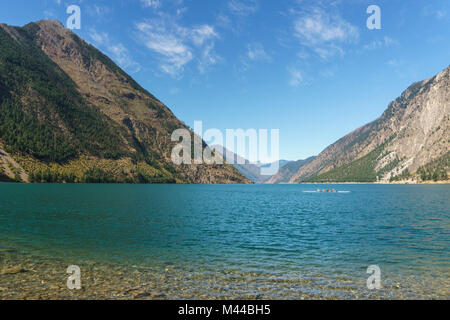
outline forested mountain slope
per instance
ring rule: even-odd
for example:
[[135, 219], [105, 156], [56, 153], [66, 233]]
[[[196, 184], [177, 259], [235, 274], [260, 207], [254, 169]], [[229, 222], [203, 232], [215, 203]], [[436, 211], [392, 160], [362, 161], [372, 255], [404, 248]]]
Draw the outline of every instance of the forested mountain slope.
[[250, 182], [230, 165], [189, 165], [175, 166], [170, 159], [171, 151], [175, 143], [171, 141], [171, 133], [178, 128], [187, 128], [166, 106], [138, 84], [111, 60], [95, 48], [64, 27], [60, 22], [49, 20], [29, 24], [23, 27], [13, 27], [2, 24], [0, 28], [0, 156], [1, 176], [21, 181], [42, 182], [109, 182], [132, 183], [243, 183]]

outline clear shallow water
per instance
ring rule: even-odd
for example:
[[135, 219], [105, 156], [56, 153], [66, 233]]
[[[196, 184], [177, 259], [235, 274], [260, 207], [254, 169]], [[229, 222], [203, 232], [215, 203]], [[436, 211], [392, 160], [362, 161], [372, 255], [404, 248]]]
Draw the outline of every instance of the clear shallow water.
[[[352, 297], [351, 292], [366, 293], [367, 266], [374, 264], [380, 266], [385, 286], [384, 297], [405, 297], [389, 291], [390, 287], [401, 286], [408, 297], [428, 297], [449, 298], [450, 250], [450, 186], [358, 185], [340, 185], [332, 187], [351, 193], [329, 194], [303, 192], [318, 189], [314, 185], [37, 185], [0, 184], [0, 247], [13, 248], [26, 255], [80, 265], [90, 262], [163, 270], [168, 265], [174, 266], [178, 273], [177, 282], [183, 282], [186, 275], [192, 275], [188, 282], [200, 294], [203, 290], [210, 290], [208, 279], [219, 278], [214, 284], [222, 294], [218, 297], [227, 297], [227, 292], [241, 287], [243, 293], [253, 280], [286, 291], [281, 297], [295, 298], [303, 292], [320, 297]], [[281, 296], [268, 292], [264, 298]]]

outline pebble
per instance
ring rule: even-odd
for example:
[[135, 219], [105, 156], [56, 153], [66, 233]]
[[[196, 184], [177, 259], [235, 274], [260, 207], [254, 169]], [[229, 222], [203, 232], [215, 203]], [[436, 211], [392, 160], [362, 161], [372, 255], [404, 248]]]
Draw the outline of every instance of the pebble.
[[13, 268], [9, 268], [1, 270], [0, 271], [0, 275], [4, 275], [15, 274], [26, 272], [26, 270], [21, 267], [11, 267]]
[[[273, 277], [246, 271], [232, 270], [233, 278], [226, 274], [231, 270], [212, 270], [208, 269], [196, 270], [192, 267], [161, 265], [148, 265], [137, 270], [129, 266], [116, 265], [99, 262], [95, 264], [89, 263], [84, 264], [87, 268], [80, 264], [82, 275], [82, 290], [69, 290], [66, 286], [68, 261], [39, 257], [33, 257], [18, 253], [8, 257], [0, 274], [9, 276], [0, 276], [0, 299], [44, 299], [48, 300], [125, 299], [147, 300], [152, 299], [200, 299], [204, 300], [215, 299], [381, 299], [441, 299], [449, 296], [450, 281], [444, 276], [432, 283], [425, 281], [406, 290], [400, 287], [404, 280], [396, 279], [382, 291], [369, 292], [363, 283], [340, 282], [336, 279], [324, 279], [320, 281], [311, 275], [311, 280], [307, 281], [299, 276], [299, 279]], [[171, 270], [165, 275], [165, 268]], [[420, 283], [409, 281], [413, 284]]]

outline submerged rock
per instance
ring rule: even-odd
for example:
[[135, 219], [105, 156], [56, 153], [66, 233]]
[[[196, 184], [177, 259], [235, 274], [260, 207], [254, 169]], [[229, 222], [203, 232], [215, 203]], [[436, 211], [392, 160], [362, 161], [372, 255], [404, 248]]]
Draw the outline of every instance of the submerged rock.
[[0, 275], [3, 275], [14, 274], [26, 272], [26, 270], [21, 267], [11, 267], [13, 268], [9, 268], [1, 270], [0, 271]]

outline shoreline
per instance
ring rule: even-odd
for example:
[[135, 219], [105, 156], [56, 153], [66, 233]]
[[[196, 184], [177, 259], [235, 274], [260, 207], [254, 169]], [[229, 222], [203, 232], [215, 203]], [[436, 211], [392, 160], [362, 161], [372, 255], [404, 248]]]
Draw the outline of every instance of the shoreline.
[[299, 183], [297, 184], [310, 185], [332, 185], [330, 184], [337, 185], [390, 185], [446, 185], [450, 184], [450, 181], [439, 181], [435, 182], [305, 182]]
[[413, 181], [407, 182], [311, 182], [289, 183], [275, 183], [271, 184], [267, 183], [253, 183], [249, 184], [239, 183], [223, 184], [225, 183], [209, 184], [203, 184], [173, 183], [59, 183], [49, 182], [39, 183], [35, 182], [31, 183], [29, 182], [7, 181], [1, 181], [0, 179], [0, 184], [4, 184], [35, 185], [54, 185], [58, 184], [69, 185], [206, 185], [210, 186], [217, 185], [450, 185], [450, 180], [444, 181], [422, 182]]

